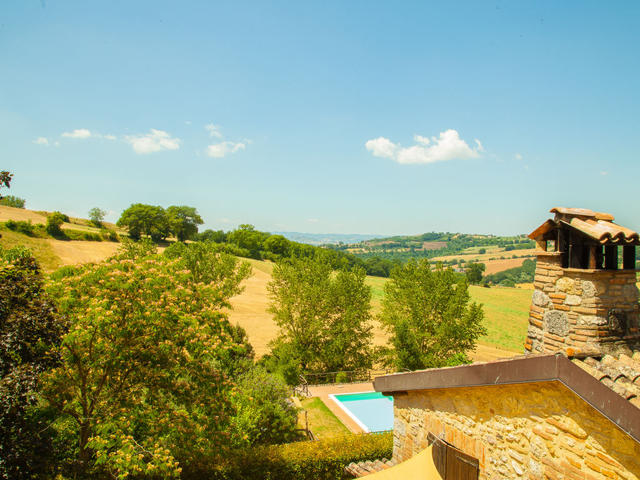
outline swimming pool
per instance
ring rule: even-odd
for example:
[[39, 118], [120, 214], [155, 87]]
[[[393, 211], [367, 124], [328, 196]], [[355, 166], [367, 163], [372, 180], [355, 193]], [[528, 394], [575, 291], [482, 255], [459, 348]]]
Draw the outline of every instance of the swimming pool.
[[359, 392], [361, 393], [341, 394], [332, 394], [328, 396], [352, 419], [366, 432], [376, 432], [389, 430], [393, 430], [393, 397], [383, 395], [379, 392]]

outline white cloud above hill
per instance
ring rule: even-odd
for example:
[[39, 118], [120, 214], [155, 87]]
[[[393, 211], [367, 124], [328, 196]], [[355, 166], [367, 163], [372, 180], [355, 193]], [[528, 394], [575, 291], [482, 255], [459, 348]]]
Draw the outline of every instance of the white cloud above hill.
[[147, 154], [165, 150], [176, 150], [180, 148], [181, 139], [172, 137], [168, 132], [151, 128], [150, 133], [137, 135], [125, 136], [125, 140], [130, 144], [131, 144], [134, 151], [139, 154]]
[[403, 147], [384, 137], [379, 137], [366, 142], [365, 146], [374, 156], [391, 159], [401, 164], [425, 164], [453, 160], [460, 160], [478, 158], [485, 151], [480, 141], [476, 139], [476, 147], [471, 147], [461, 138], [456, 130], [450, 129], [440, 133], [438, 137], [434, 136], [430, 138], [415, 134], [414, 139], [417, 144], [409, 147]]
[[207, 156], [214, 158], [222, 158], [229, 154], [235, 153], [246, 148], [245, 143], [239, 142], [226, 141], [216, 144], [209, 145], [206, 150]]

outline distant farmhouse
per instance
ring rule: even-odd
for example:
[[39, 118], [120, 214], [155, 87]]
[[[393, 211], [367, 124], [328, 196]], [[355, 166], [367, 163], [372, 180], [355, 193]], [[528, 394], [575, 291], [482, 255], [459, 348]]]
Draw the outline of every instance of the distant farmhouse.
[[[502, 479], [575, 479], [594, 480], [615, 479], [636, 480], [640, 478], [640, 346], [638, 292], [636, 285], [635, 248], [640, 242], [637, 233], [613, 223], [613, 215], [583, 209], [553, 208], [554, 218], [545, 222], [529, 236], [538, 243], [537, 266], [524, 356], [500, 361], [390, 375], [376, 378], [375, 389], [394, 398], [394, 466], [374, 475], [383, 478]], [[426, 455], [430, 457], [419, 461], [436, 467], [437, 473], [431, 476], [416, 474], [393, 475], [393, 471]]]

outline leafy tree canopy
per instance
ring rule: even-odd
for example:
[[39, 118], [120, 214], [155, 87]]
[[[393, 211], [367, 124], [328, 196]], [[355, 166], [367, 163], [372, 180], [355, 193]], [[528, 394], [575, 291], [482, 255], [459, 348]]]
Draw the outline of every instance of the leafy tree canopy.
[[17, 208], [25, 208], [25, 199], [20, 198], [12, 195], [8, 195], [0, 198], [0, 205], [12, 207]]
[[467, 279], [470, 284], [479, 284], [482, 280], [483, 273], [486, 268], [485, 264], [473, 262], [466, 265], [465, 272]]
[[182, 242], [186, 240], [194, 239], [198, 232], [198, 225], [203, 224], [203, 220], [197, 212], [196, 208], [187, 206], [170, 206], [166, 211], [171, 231], [172, 231], [178, 240]]
[[38, 397], [39, 375], [59, 363], [59, 356], [54, 352], [65, 331], [65, 325], [57, 316], [53, 304], [43, 290], [43, 282], [39, 267], [29, 251], [20, 247], [4, 251], [0, 246], [0, 478], [23, 479], [52, 474], [52, 449], [48, 419], [38, 408]]
[[132, 205], [123, 212], [117, 223], [118, 226], [127, 227], [130, 235], [134, 240], [139, 240], [142, 234], [147, 235], [155, 241], [159, 241], [164, 239], [170, 234], [170, 226], [167, 214], [163, 207], [138, 203]]
[[389, 350], [389, 362], [399, 369], [408, 369], [412, 370], [450, 365], [468, 361], [466, 355], [468, 351], [474, 348], [477, 338], [487, 332], [482, 325], [483, 317], [482, 305], [471, 303], [466, 278], [440, 266], [432, 270], [427, 260], [411, 260], [404, 267], [395, 269], [385, 287], [385, 296], [382, 303], [383, 308], [380, 320], [390, 332], [393, 348]]
[[88, 211], [90, 220], [97, 226], [99, 227], [101, 226], [105, 216], [106, 216], [107, 212], [97, 207], [95, 207]]
[[44, 394], [52, 406], [72, 423], [78, 446], [76, 469], [80, 474], [90, 474], [93, 468], [104, 469], [119, 478], [145, 475], [165, 478], [178, 476], [183, 468], [197, 468], [201, 462], [214, 462], [230, 444], [229, 426], [233, 411], [230, 401], [233, 391], [226, 367], [232, 358], [242, 356], [244, 345], [236, 341], [223, 309], [229, 305], [229, 298], [241, 291], [240, 283], [248, 274], [247, 267], [237, 265], [236, 259], [213, 251], [195, 250], [191, 258], [145, 255], [144, 248], [137, 252], [130, 249], [105, 263], [65, 270], [55, 278], [50, 291], [58, 299], [60, 311], [72, 322], [59, 351], [65, 363], [47, 375]]
[[268, 288], [272, 301], [270, 309], [281, 333], [272, 346], [272, 355], [279, 367], [285, 370], [289, 381], [294, 381], [296, 372], [291, 363], [295, 362], [303, 373], [361, 369], [370, 367], [372, 362], [370, 312], [371, 289], [365, 283], [365, 271], [359, 268], [351, 270], [343, 269], [334, 274], [330, 265], [320, 258], [293, 258], [276, 264], [272, 274], [273, 279]]

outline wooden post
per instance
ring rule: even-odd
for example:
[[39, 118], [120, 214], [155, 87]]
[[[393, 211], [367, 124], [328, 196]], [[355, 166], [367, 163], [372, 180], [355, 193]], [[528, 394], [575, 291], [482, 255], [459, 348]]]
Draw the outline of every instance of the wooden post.
[[635, 245], [623, 246], [623, 269], [635, 269]]
[[617, 246], [613, 246], [607, 245], [605, 248], [605, 269], [610, 270], [616, 270], [618, 263], [618, 251]]
[[589, 249], [589, 257], [588, 268], [591, 269], [596, 269], [597, 262], [596, 255], [596, 246], [590, 246]]

